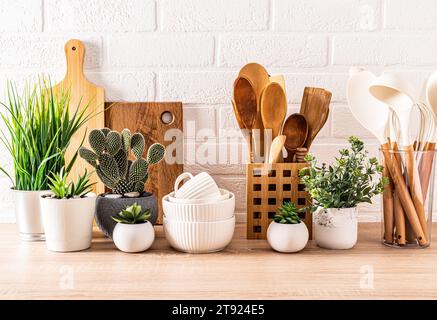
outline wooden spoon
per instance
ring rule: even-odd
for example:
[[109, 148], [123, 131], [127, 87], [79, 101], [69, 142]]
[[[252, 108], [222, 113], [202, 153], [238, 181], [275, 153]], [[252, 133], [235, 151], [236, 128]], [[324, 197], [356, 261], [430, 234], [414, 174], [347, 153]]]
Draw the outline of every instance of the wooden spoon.
[[308, 124], [306, 119], [304, 115], [297, 113], [293, 113], [295, 114], [290, 115], [285, 122], [282, 133], [286, 136], [286, 140], [284, 144], [288, 154], [286, 162], [292, 162], [295, 153], [297, 148], [302, 147], [307, 139], [309, 131]]
[[308, 137], [303, 146], [309, 149], [313, 141], [326, 122], [329, 114], [329, 106], [332, 94], [328, 91], [320, 88], [305, 87], [303, 96], [301, 104], [300, 113], [305, 116], [308, 123]]
[[252, 155], [252, 131], [256, 118], [257, 113], [257, 109], [256, 96], [251, 83], [250, 84], [249, 80], [243, 77], [239, 77], [235, 82], [234, 87], [234, 111], [236, 115], [237, 122], [238, 122], [241, 129], [243, 127], [248, 130], [249, 137], [245, 139], [247, 140], [249, 147], [249, 154]]
[[[254, 134], [257, 138], [254, 139], [254, 161], [259, 163], [264, 152], [264, 128], [261, 116], [261, 108], [260, 106], [261, 96], [264, 89], [270, 82], [269, 75], [266, 69], [261, 65], [257, 63], [249, 63], [242, 67], [239, 73], [239, 77], [243, 77], [249, 80], [253, 87], [256, 96], [257, 108], [257, 113], [255, 122], [253, 126]], [[257, 137], [257, 133], [259, 133], [259, 137]]]
[[[274, 82], [270, 82], [265, 88], [262, 94], [261, 99], [261, 116], [264, 128], [265, 129], [270, 129], [272, 134], [272, 139], [275, 139], [280, 133], [282, 126], [287, 110], [287, 104], [285, 94], [280, 84]], [[268, 161], [268, 152], [270, 149], [270, 145], [266, 145], [266, 157], [267, 155], [266, 164]]]
[[283, 162], [283, 158], [282, 149], [283, 149], [286, 138], [286, 136], [284, 135], [278, 135], [272, 142], [271, 147], [269, 153], [269, 158], [267, 163], [271, 164], [276, 163], [281, 163]]

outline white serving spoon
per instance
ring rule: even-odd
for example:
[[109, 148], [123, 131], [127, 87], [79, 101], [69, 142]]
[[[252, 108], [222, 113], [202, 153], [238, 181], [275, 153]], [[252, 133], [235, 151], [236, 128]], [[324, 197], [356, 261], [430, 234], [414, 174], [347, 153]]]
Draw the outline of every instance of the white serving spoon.
[[350, 109], [352, 113], [359, 123], [373, 134], [381, 144], [382, 149], [385, 161], [385, 165], [388, 169], [393, 180], [397, 187], [396, 190], [400, 200], [420, 244], [424, 245], [428, 243], [427, 239], [423, 231], [413, 203], [403, 178], [398, 166], [392, 164], [392, 160], [390, 156], [390, 146], [387, 140], [387, 133], [389, 114], [389, 107], [372, 96], [369, 91], [369, 87], [375, 79], [375, 75], [368, 71], [353, 67], [350, 71], [350, 76], [347, 85], [347, 97]]
[[384, 72], [381, 76], [375, 79], [369, 87], [369, 92], [376, 98], [391, 108], [395, 113], [399, 121], [400, 128], [403, 146], [402, 148], [405, 153], [406, 168], [412, 200], [418, 216], [425, 241], [428, 242], [427, 231], [427, 225], [424, 207], [423, 195], [420, 180], [419, 172], [414, 155], [414, 147], [410, 137], [410, 119], [414, 104], [414, 101], [410, 94], [409, 84], [401, 78], [398, 74], [390, 72]]

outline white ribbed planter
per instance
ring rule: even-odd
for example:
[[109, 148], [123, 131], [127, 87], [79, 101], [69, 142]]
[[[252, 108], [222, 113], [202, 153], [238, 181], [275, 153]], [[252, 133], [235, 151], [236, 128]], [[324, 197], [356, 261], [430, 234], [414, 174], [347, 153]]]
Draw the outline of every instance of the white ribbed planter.
[[352, 208], [330, 209], [319, 209], [314, 214], [315, 240], [318, 246], [329, 249], [350, 249], [356, 244], [358, 232], [358, 212], [356, 207]]
[[41, 195], [50, 193], [50, 190], [42, 191], [24, 191], [11, 189], [14, 198], [16, 222], [21, 239], [25, 241], [39, 241], [44, 240], [45, 236], [40, 207], [40, 199]]
[[153, 242], [155, 238], [155, 234], [153, 226], [149, 221], [139, 224], [131, 224], [117, 223], [114, 229], [112, 238], [115, 244], [119, 250], [130, 253], [141, 252], [149, 249]]
[[46, 245], [48, 250], [61, 252], [78, 251], [86, 249], [91, 246], [92, 232], [96, 195], [89, 195], [83, 198], [59, 199], [45, 197], [41, 197], [41, 210], [44, 227], [46, 235]]

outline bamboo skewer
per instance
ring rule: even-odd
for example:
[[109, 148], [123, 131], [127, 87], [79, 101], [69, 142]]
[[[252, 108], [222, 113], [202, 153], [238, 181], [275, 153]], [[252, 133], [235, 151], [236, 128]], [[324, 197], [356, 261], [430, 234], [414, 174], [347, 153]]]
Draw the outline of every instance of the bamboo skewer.
[[[390, 183], [385, 187], [383, 194], [383, 203], [384, 225], [384, 238], [387, 243], [393, 243], [393, 232], [394, 224], [393, 191], [393, 184], [390, 179]], [[383, 173], [384, 177], [389, 177], [388, 167], [384, 166], [384, 171]]]

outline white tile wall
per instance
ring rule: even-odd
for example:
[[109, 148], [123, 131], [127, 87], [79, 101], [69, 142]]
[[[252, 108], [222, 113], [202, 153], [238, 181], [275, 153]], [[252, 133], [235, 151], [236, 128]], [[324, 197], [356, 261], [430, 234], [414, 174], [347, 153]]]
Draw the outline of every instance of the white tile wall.
[[[372, 154], [377, 154], [377, 142], [352, 117], [347, 107], [345, 88], [349, 66], [357, 64], [378, 72], [385, 68], [401, 70], [413, 81], [418, 98], [423, 95], [423, 85], [427, 77], [437, 66], [437, 0], [185, 0], [1, 0], [0, 8], [0, 98], [3, 94], [6, 79], [15, 79], [22, 84], [24, 77], [42, 72], [51, 74], [54, 80], [60, 79], [65, 69], [63, 45], [67, 39], [75, 37], [86, 41], [86, 74], [90, 80], [105, 87], [107, 100], [133, 101], [180, 100], [185, 103], [184, 122], [195, 121], [198, 129], [211, 128], [213, 137], [223, 134], [223, 129], [237, 129], [230, 105], [233, 79], [241, 66], [250, 60], [265, 64], [272, 74], [281, 73], [286, 77], [289, 113], [298, 110], [304, 86], [318, 86], [327, 88], [333, 92], [331, 114], [326, 127], [315, 142], [313, 152], [324, 161], [330, 161], [339, 148], [344, 147], [348, 136], [353, 134], [364, 138]], [[208, 162], [199, 163], [191, 153], [187, 158], [186, 168], [195, 172], [206, 170], [215, 175], [220, 184], [234, 191], [238, 196], [237, 211], [245, 212], [244, 166], [230, 159], [221, 159], [217, 165]], [[204, 148], [202, 152], [212, 152], [217, 159], [222, 158], [232, 147], [238, 151], [237, 162], [242, 160], [246, 148], [238, 131], [230, 147], [223, 141], [209, 141], [209, 148]], [[0, 180], [0, 221], [13, 221], [8, 180], [2, 176]], [[364, 207], [361, 220], [374, 220], [379, 218], [379, 198], [374, 205]], [[187, 146], [196, 151], [201, 145], [194, 135], [186, 134]], [[0, 149], [2, 164], [11, 162]]]

